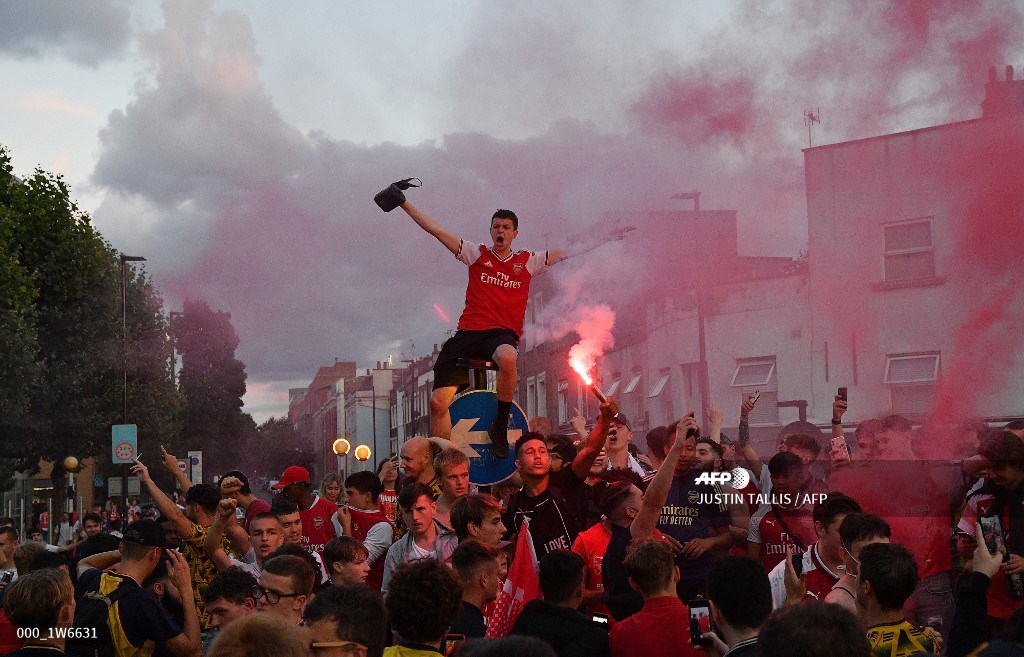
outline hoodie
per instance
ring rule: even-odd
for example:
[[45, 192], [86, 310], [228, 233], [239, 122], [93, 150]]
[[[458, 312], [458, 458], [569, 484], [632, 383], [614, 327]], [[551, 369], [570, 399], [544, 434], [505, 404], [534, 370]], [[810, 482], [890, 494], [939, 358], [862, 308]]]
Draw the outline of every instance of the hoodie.
[[592, 621], [576, 610], [557, 606], [541, 600], [532, 600], [525, 605], [510, 633], [532, 636], [543, 640], [553, 647], [559, 657], [609, 657], [608, 631], [605, 627]]

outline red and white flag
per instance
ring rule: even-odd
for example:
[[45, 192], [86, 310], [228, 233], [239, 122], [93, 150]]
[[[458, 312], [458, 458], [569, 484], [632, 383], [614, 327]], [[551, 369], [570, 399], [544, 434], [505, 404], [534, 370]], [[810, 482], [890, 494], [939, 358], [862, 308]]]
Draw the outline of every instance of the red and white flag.
[[496, 638], [506, 636], [514, 625], [524, 605], [528, 602], [542, 597], [539, 584], [538, 561], [529, 530], [529, 520], [524, 518], [518, 536], [514, 559], [503, 587], [497, 598], [494, 610], [488, 619], [486, 638]]

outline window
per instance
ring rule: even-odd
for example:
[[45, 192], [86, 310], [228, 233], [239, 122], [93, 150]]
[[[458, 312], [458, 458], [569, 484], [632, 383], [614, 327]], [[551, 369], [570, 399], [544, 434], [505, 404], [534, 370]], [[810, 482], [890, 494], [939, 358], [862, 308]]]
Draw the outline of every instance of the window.
[[940, 352], [928, 352], [926, 353], [891, 355], [887, 356], [885, 369], [884, 382], [889, 385], [893, 413], [911, 416], [920, 416], [928, 412], [936, 383], [939, 377], [940, 367]]
[[535, 377], [529, 377], [527, 380], [526, 394], [527, 418], [532, 418], [536, 416], [537, 396]]
[[659, 371], [659, 378], [648, 395], [648, 398], [656, 398], [661, 395], [670, 379], [670, 371], [666, 368]]
[[546, 377], [546, 373], [539, 373], [536, 378], [536, 393], [537, 397], [536, 404], [536, 415], [542, 417], [547, 417], [547, 398]]
[[569, 420], [569, 415], [568, 411], [569, 407], [568, 394], [568, 381], [559, 381], [557, 387], [558, 413], [558, 424], [561, 425], [567, 424]]
[[761, 425], [779, 425], [778, 396], [778, 387], [776, 373], [776, 358], [772, 357], [755, 358], [738, 360], [730, 386], [741, 389], [741, 400], [756, 392], [760, 393], [758, 400], [749, 417], [749, 422], [752, 426]]
[[731, 387], [767, 386], [773, 377], [775, 366], [775, 359], [773, 357], [769, 359], [751, 359], [738, 362], [733, 378], [730, 384]]
[[642, 372], [637, 372], [632, 377], [627, 385], [623, 390], [622, 394], [630, 394], [636, 389], [639, 384], [642, 377]]
[[919, 220], [883, 225], [884, 237], [884, 275], [885, 283], [889, 284], [932, 279], [935, 275], [932, 220], [928, 218]]
[[613, 376], [613, 380], [606, 390], [604, 390], [605, 394], [610, 397], [616, 394], [617, 391], [621, 382], [620, 376], [617, 372]]

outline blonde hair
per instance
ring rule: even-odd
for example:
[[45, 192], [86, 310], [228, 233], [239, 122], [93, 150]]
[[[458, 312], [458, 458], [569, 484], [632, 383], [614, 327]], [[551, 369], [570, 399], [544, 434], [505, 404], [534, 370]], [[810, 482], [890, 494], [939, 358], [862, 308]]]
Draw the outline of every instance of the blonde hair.
[[74, 600], [74, 590], [69, 574], [59, 568], [46, 568], [23, 574], [5, 590], [3, 607], [9, 619], [16, 627], [26, 629], [37, 629], [41, 632], [57, 626], [60, 611]]

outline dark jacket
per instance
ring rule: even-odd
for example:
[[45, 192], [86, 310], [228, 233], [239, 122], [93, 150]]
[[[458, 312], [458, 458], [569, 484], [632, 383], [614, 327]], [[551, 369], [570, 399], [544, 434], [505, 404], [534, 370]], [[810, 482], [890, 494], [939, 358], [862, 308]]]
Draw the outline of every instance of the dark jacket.
[[608, 632], [603, 625], [597, 624], [576, 610], [558, 606], [539, 600], [532, 600], [525, 605], [510, 633], [532, 636], [543, 640], [553, 647], [559, 657], [609, 657]]

